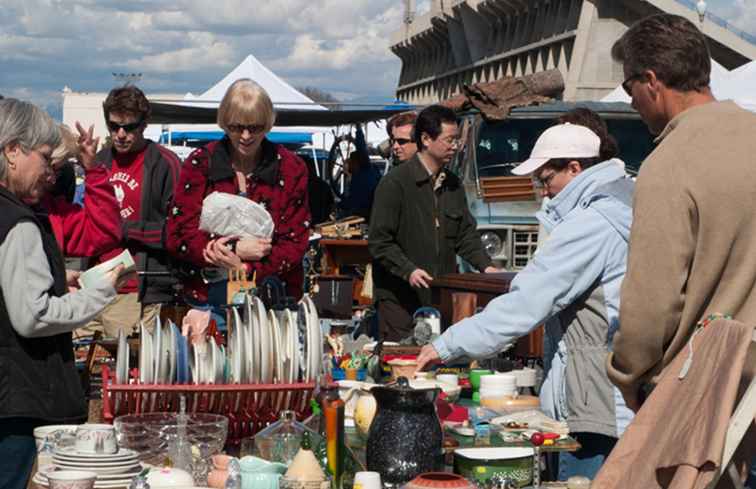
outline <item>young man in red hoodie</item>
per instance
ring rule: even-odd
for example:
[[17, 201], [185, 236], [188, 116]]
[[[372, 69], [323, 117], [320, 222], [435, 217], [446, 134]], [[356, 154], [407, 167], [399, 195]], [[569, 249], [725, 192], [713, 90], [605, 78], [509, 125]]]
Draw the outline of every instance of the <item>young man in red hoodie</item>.
[[137, 330], [141, 319], [150, 331], [159, 312], [160, 303], [172, 301], [174, 296], [173, 286], [175, 281], [169, 274], [169, 257], [165, 250], [165, 221], [178, 177], [180, 162], [175, 154], [158, 144], [145, 138], [144, 133], [150, 114], [150, 104], [142, 91], [133, 85], [113, 89], [103, 104], [105, 119], [112, 142], [97, 154], [96, 160], [110, 169], [110, 177], [121, 211], [123, 237], [119, 246], [103, 254], [97, 261], [102, 262], [117, 255], [127, 248], [134, 257], [138, 272], [145, 272], [121, 286], [117, 299], [88, 328], [101, 327], [107, 336], [117, 336], [119, 328], [129, 334]]
[[[119, 204], [115, 197], [108, 169], [95, 161], [96, 149], [100, 139], [93, 136], [93, 126], [86, 130], [77, 122], [78, 137], [64, 124], [59, 125], [62, 142], [52, 153], [54, 171], [48, 181], [50, 188], [41, 203], [43, 209], [47, 212], [53, 232], [63, 254], [68, 257], [93, 257], [108, 251], [121, 242], [122, 236], [122, 229]], [[69, 160], [76, 159], [85, 171], [85, 186], [86, 204], [82, 205], [70, 201], [66, 185], [74, 180], [74, 170]], [[59, 188], [59, 183], [66, 188]]]

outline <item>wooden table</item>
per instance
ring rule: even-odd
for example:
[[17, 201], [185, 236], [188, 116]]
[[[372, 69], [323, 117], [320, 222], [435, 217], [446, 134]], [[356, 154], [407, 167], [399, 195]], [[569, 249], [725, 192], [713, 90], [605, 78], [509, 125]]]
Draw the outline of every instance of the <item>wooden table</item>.
[[[432, 281], [431, 286], [432, 303], [442, 314], [442, 331], [449, 327], [453, 313], [453, 294], [461, 292], [474, 293], [477, 297], [477, 307], [484, 307], [493, 299], [508, 292], [512, 280], [516, 274], [513, 271], [493, 274], [473, 273], [452, 274], [444, 275]], [[543, 358], [543, 327], [540, 326], [526, 337], [519, 338], [514, 350], [514, 356], [530, 358]]]

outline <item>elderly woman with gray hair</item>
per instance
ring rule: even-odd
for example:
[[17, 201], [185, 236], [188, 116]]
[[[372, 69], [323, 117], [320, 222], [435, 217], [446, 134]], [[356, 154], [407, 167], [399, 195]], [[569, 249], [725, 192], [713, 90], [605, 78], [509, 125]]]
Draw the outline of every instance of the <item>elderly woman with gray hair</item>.
[[74, 361], [71, 331], [92, 319], [115, 295], [115, 284], [123, 267], [108, 272], [93, 288], [70, 291], [75, 285], [68, 282], [62, 254], [52, 232], [49, 219], [36, 208], [48, 187], [52, 153], [61, 141], [58, 126], [47, 114], [31, 104], [13, 99], [0, 100], [0, 488], [22, 488], [26, 486], [36, 452], [33, 430], [36, 426], [55, 423], [82, 422], [86, 420], [87, 408]]

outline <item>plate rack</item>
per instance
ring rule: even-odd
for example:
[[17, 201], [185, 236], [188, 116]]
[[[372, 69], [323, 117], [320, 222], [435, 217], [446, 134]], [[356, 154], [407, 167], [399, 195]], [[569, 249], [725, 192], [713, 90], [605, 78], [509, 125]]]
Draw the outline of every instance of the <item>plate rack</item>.
[[179, 412], [180, 397], [185, 395], [187, 412], [200, 412], [226, 415], [229, 419], [229, 429], [227, 445], [238, 446], [242, 439], [253, 435], [279, 418], [281, 411], [288, 410], [294, 411], [298, 420], [303, 420], [311, 414], [310, 403], [315, 387], [315, 382], [282, 384], [139, 384], [138, 369], [132, 369], [129, 376], [132, 381], [128, 384], [116, 384], [113, 372], [104, 364], [102, 370], [102, 393], [103, 419], [110, 424], [118, 416], [128, 414], [138, 414], [150, 412]]

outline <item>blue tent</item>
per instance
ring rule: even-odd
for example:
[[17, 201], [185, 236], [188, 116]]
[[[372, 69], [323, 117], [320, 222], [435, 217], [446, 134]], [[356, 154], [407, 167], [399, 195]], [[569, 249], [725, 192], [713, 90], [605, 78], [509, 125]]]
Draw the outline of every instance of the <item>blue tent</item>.
[[[173, 131], [170, 135], [171, 145], [179, 145], [185, 141], [212, 141], [221, 139], [224, 135], [224, 131]], [[312, 133], [296, 132], [283, 132], [277, 131], [268, 133], [267, 138], [274, 143], [285, 144], [312, 144]], [[159, 143], [167, 144], [169, 137], [168, 132], [162, 132]]]

